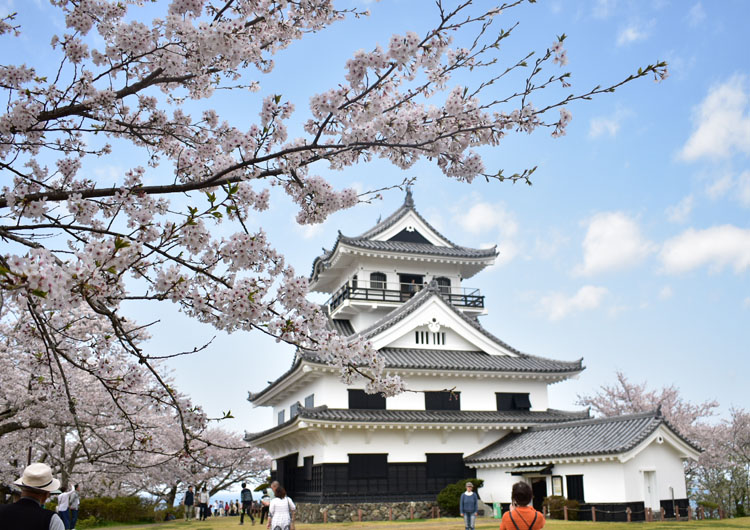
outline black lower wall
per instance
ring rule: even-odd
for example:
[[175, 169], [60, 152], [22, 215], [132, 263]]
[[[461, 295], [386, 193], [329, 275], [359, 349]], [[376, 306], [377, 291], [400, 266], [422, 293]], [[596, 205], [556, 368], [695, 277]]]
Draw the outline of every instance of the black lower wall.
[[447, 485], [463, 479], [476, 477], [476, 470], [467, 467], [453, 476], [435, 477], [428, 471], [426, 463], [389, 463], [384, 478], [350, 478], [349, 464], [326, 464], [314, 465], [310, 471], [302, 467], [292, 467], [290, 457], [280, 469], [272, 473], [272, 478], [282, 484], [295, 502], [318, 503], [323, 504], [332, 502], [339, 503], [427, 501], [434, 501], [438, 493]]

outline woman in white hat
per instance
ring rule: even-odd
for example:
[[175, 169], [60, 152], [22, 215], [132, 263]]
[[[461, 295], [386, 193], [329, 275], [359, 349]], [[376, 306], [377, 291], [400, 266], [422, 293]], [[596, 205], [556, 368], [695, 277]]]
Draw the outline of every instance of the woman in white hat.
[[63, 522], [55, 512], [44, 509], [43, 505], [49, 497], [50, 493], [59, 492], [60, 482], [52, 476], [51, 468], [47, 464], [39, 463], [34, 463], [25, 468], [23, 476], [13, 483], [21, 489], [21, 497], [17, 502], [7, 505], [0, 505], [0, 527], [4, 530], [64, 530]]

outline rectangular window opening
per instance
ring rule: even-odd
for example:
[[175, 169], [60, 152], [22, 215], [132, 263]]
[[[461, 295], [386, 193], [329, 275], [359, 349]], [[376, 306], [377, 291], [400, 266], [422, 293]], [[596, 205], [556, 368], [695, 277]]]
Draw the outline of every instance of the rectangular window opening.
[[567, 475], [566, 479], [567, 499], [577, 500], [583, 504], [584, 500], [583, 475]]
[[364, 479], [387, 478], [388, 474], [387, 452], [384, 454], [349, 454], [349, 479]]
[[425, 410], [460, 410], [460, 392], [442, 391], [427, 391], [425, 394]]
[[497, 392], [496, 397], [497, 411], [530, 410], [531, 406], [529, 397], [529, 393], [519, 393]]
[[307, 408], [314, 408], [314, 394], [310, 394], [312, 395], [307, 396], [304, 401], [304, 407]]
[[285, 419], [285, 411], [283, 410], [279, 412], [278, 413], [278, 424], [280, 424], [284, 423]]
[[348, 397], [349, 409], [386, 410], [386, 398], [381, 394], [368, 394], [363, 390], [348, 389]]

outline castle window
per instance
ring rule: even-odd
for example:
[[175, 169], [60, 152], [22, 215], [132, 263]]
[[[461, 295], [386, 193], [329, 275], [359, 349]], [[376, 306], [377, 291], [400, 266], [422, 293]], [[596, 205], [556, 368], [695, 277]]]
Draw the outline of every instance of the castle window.
[[444, 277], [438, 277], [435, 280], [438, 286], [440, 294], [451, 294], [451, 279]]
[[381, 394], [368, 394], [363, 390], [348, 389], [348, 395], [349, 409], [386, 410], [386, 398]]
[[362, 479], [387, 478], [388, 474], [387, 454], [349, 454], [349, 479]]
[[427, 470], [427, 478], [452, 478], [465, 476], [465, 466], [462, 453], [442, 453], [430, 454], [426, 454]]
[[415, 338], [416, 344], [429, 344], [429, 337], [430, 333], [425, 331], [415, 331]]
[[298, 415], [299, 413], [300, 402], [296, 402], [290, 406], [290, 418], [292, 418]]
[[278, 424], [280, 424], [284, 423], [285, 419], [285, 412], [286, 411], [282, 410], [278, 413], [277, 420], [278, 418]]
[[439, 345], [445, 345], [445, 333], [443, 332], [438, 332], [436, 333], [432, 333], [432, 339], [434, 344]]
[[312, 480], [313, 470], [313, 456], [304, 457], [303, 463], [304, 475], [304, 480]]
[[500, 411], [527, 410], [531, 408], [529, 397], [529, 393], [512, 393], [496, 392], [497, 410]]
[[584, 502], [583, 475], [566, 475], [567, 496], [569, 500], [576, 500], [582, 503]]
[[358, 277], [356, 274], [352, 277], [351, 281], [351, 285], [352, 289], [357, 289], [358, 287]]
[[381, 272], [374, 272], [370, 274], [370, 288], [377, 289], [386, 289], [386, 282], [387, 278], [385, 274]]
[[425, 392], [425, 410], [460, 410], [460, 392], [440, 391], [434, 391], [430, 392]]
[[304, 407], [307, 408], [314, 408], [314, 394], [308, 395], [310, 396], [305, 397], [304, 403]]

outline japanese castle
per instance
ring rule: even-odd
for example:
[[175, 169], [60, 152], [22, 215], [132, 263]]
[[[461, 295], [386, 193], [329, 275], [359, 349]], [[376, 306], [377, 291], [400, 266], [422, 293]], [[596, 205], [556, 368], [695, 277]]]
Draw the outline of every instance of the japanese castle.
[[[290, 369], [265, 388], [248, 396], [253, 405], [273, 407], [276, 425], [262, 432], [245, 435], [247, 441], [268, 451], [274, 460], [272, 472], [298, 504], [314, 507], [342, 505], [377, 506], [408, 501], [432, 504], [445, 485], [470, 477], [485, 479], [479, 494], [484, 503], [509, 504], [512, 483], [524, 479], [532, 485], [537, 508], [547, 495], [562, 495], [588, 505], [632, 509], [635, 515], [646, 508], [687, 509], [683, 460], [697, 458], [699, 450], [668, 424], [659, 412], [593, 420], [587, 411], [557, 410], [548, 404], [548, 386], [578, 375], [585, 369], [581, 360], [554, 360], [521, 352], [486, 330], [478, 319], [486, 313], [484, 296], [469, 280], [496, 260], [498, 250], [461, 247], [446, 239], [417, 212], [410, 189], [401, 208], [358, 237], [338, 236], [333, 249], [314, 259], [310, 289], [331, 294], [325, 306], [331, 327], [346, 336], [368, 339], [384, 358], [390, 373], [400, 374], [410, 391], [390, 398], [364, 393], [364, 383], [348, 387], [339, 381], [337, 371], [309, 352], [298, 351]], [[303, 520], [320, 520], [320, 509], [300, 510]]]

